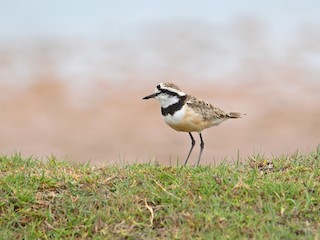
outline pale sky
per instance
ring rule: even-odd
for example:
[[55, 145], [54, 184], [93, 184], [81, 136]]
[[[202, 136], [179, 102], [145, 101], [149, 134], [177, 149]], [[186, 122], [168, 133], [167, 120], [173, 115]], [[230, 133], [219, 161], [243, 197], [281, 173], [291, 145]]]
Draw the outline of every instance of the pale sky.
[[[182, 21], [193, 22], [218, 27], [219, 31], [226, 29], [243, 17], [248, 17], [253, 20], [257, 19], [266, 27], [265, 36], [268, 46], [274, 49], [277, 54], [287, 53], [289, 45], [297, 38], [297, 31], [305, 26], [311, 26], [320, 31], [320, 0], [270, 0], [266, 1], [242, 0], [226, 0], [222, 1], [214, 0], [161, 0], [156, 1], [144, 0], [119, 0], [115, 1], [101, 0], [0, 0], [0, 42], [6, 46], [12, 42], [18, 42], [18, 47], [24, 43], [38, 43], [37, 39], [49, 39], [75, 37], [97, 40], [112, 40], [123, 39], [128, 40], [132, 38], [141, 40], [141, 34], [145, 29], [157, 32], [157, 27], [164, 23], [167, 28], [173, 22]], [[117, 52], [122, 58], [112, 58], [112, 54], [104, 53], [98, 45], [97, 48], [83, 49], [65, 55], [57, 60], [53, 60], [56, 71], [65, 73], [67, 79], [77, 79], [78, 83], [80, 78], [70, 77], [80, 75], [83, 79], [91, 79], [91, 74], [99, 69], [108, 69], [107, 75], [117, 79], [116, 75], [123, 71], [118, 69], [118, 65], [122, 66], [124, 62], [130, 62], [130, 57], [134, 56], [134, 60], [129, 64], [135, 69], [144, 69], [140, 72], [153, 72], [154, 65], [147, 53], [144, 55], [137, 49], [132, 52], [127, 50]], [[0, 70], [0, 80], [10, 82], [20, 82], [28, 76], [32, 76], [33, 68], [28, 65], [30, 62], [28, 49], [24, 51], [18, 50], [18, 54], [11, 66]], [[223, 72], [236, 72], [231, 66], [241, 67], [235, 53], [222, 56], [226, 57], [222, 60], [219, 54], [219, 62], [215, 61], [217, 56], [212, 53], [209, 59], [202, 58], [198, 61], [190, 60], [196, 67], [201, 60], [212, 64], [207, 66], [208, 74], [212, 79], [216, 78], [214, 74], [219, 75], [219, 69]], [[308, 64], [315, 69], [319, 69], [320, 57], [313, 53]], [[106, 59], [114, 65], [105, 68]], [[153, 61], [157, 63], [160, 56], [154, 56]], [[159, 67], [161, 71], [165, 72], [170, 70]], [[97, 41], [92, 41], [95, 48]], [[136, 60], [137, 55], [142, 56]], [[113, 76], [112, 69], [116, 72]], [[134, 51], [139, 51], [138, 55]]]
[[140, 28], [147, 25], [181, 19], [186, 20], [194, 20], [213, 24], [217, 25], [226, 24], [242, 16], [252, 16], [261, 19], [268, 27], [274, 35], [290, 34], [298, 26], [305, 23], [320, 24], [320, 0], [270, 0], [266, 1], [242, 0], [226, 0], [222, 1], [212, 0], [191, 0], [187, 1], [183, 0], [163, 0], [159, 1], [141, 0], [118, 0], [116, 1], [90, 0], [85, 1], [81, 0], [0, 0], [0, 36], [3, 40], [5, 38], [36, 37], [57, 37], [80, 36], [88, 37], [111, 36], [124, 36], [133, 34]]

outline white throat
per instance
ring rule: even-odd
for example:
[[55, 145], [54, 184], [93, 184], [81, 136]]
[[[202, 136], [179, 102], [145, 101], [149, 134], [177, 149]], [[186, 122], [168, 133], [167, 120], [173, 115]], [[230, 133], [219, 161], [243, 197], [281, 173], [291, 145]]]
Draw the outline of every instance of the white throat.
[[162, 108], [166, 108], [178, 102], [179, 102], [180, 99], [176, 96], [170, 96], [166, 94], [159, 94], [156, 98], [160, 103]]

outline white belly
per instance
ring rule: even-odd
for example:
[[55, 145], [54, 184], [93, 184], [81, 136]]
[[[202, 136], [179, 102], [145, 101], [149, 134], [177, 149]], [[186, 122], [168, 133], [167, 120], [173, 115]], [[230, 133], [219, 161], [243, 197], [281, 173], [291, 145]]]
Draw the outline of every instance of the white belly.
[[218, 125], [226, 119], [220, 119], [204, 120], [202, 116], [198, 113], [197, 113], [190, 108], [185, 106], [183, 106], [180, 110], [176, 111], [173, 115], [167, 114], [169, 115], [164, 116], [164, 121], [172, 128], [178, 131], [189, 132], [201, 132], [203, 129]]
[[178, 125], [183, 123], [184, 121], [185, 112], [184, 107], [183, 108], [175, 112], [173, 115], [169, 114], [165, 116], [164, 115], [164, 120], [169, 126], [174, 125]]
[[169, 115], [164, 116], [164, 121], [172, 128], [178, 131], [189, 132], [200, 132], [205, 128], [208, 126], [203, 121], [201, 116], [192, 111], [188, 108], [184, 106], [181, 110], [176, 111], [173, 115], [167, 114]]

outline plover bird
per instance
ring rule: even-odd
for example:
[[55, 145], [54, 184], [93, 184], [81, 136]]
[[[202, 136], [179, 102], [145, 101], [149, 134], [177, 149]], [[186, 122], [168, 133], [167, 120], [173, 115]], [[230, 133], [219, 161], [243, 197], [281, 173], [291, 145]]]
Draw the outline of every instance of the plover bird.
[[201, 132], [207, 128], [218, 125], [224, 121], [231, 118], [240, 118], [245, 115], [237, 112], [226, 112], [205, 101], [197, 99], [196, 97], [186, 94], [176, 85], [172, 83], [160, 83], [156, 88], [154, 93], [143, 98], [144, 99], [148, 99], [155, 98], [161, 103], [161, 112], [165, 121], [169, 126], [177, 131], [188, 132], [191, 139], [191, 147], [184, 164], [185, 166], [188, 161], [195, 144], [195, 141], [191, 132], [198, 132], [200, 137], [201, 144], [200, 145], [200, 151], [197, 162], [197, 165], [199, 165], [201, 157], [204, 147], [204, 143]]

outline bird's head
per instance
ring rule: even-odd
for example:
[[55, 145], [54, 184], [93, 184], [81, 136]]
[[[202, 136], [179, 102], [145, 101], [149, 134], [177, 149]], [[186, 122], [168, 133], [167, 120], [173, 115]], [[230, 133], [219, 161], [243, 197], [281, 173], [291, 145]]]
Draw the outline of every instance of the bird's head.
[[155, 98], [156, 99], [160, 102], [162, 108], [165, 108], [178, 102], [181, 98], [187, 95], [176, 85], [172, 83], [160, 83], [156, 88], [154, 93], [143, 98], [144, 100], [147, 99]]

